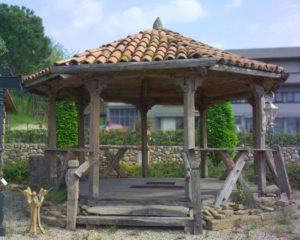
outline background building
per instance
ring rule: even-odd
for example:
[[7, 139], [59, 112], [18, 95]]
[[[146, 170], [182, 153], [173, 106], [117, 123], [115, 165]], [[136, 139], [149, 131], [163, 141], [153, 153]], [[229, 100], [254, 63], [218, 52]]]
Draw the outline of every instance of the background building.
[[[274, 102], [280, 108], [274, 125], [274, 131], [277, 133], [300, 133], [300, 47], [284, 47], [282, 48], [269, 48], [245, 49], [227, 50], [229, 51], [246, 57], [271, 63], [285, 67], [290, 74], [289, 77], [285, 83], [275, 94]], [[155, 105], [148, 113], [148, 118], [152, 120], [152, 125], [154, 129], [169, 130], [183, 128], [183, 106], [175, 106]], [[131, 105], [125, 104], [109, 103], [107, 106], [107, 118], [109, 122], [123, 124], [125, 127], [130, 128], [134, 126], [135, 119], [137, 119], [139, 114], [135, 107]], [[235, 101], [233, 103], [237, 127], [238, 131], [252, 131], [252, 110], [250, 105], [244, 101]], [[198, 126], [198, 113], [196, 113], [196, 126]]]

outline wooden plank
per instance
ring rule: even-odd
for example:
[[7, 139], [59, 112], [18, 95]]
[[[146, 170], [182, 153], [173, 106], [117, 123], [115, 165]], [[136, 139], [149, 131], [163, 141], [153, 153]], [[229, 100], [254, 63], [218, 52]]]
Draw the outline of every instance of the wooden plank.
[[265, 151], [266, 161], [267, 161], [267, 165], [269, 168], [271, 172], [273, 178], [276, 185], [280, 188], [280, 184], [281, 184], [278, 178], [278, 176], [275, 165], [274, 160], [273, 152], [271, 151]]
[[191, 193], [192, 197], [193, 215], [194, 218], [193, 231], [195, 235], [202, 234], [203, 229], [202, 222], [202, 202], [200, 188], [200, 173], [199, 164], [195, 159], [195, 151], [190, 149], [188, 154], [191, 165]]
[[[78, 118], [77, 120], [78, 124], [78, 147], [80, 148], [84, 148], [85, 144], [85, 139], [84, 120], [84, 114], [85, 104], [84, 100], [82, 96], [78, 96], [77, 102], [76, 102]], [[85, 156], [84, 152], [80, 152], [79, 155], [79, 163], [82, 164], [85, 160]]]
[[140, 216], [150, 216], [173, 217], [184, 217], [188, 216], [189, 208], [181, 206], [177, 206], [155, 205], [149, 205], [144, 204], [142, 205], [117, 205], [95, 206], [87, 209], [86, 211], [90, 214], [94, 214], [104, 216]]
[[[206, 109], [205, 109], [201, 107], [199, 108], [200, 120], [200, 147], [203, 148], [207, 148], [207, 133], [206, 128], [207, 130], [206, 117]], [[205, 151], [201, 151], [201, 177], [203, 178], [207, 178], [208, 176], [208, 167], [207, 156], [207, 152]]]
[[89, 159], [91, 168], [89, 174], [89, 198], [96, 198], [99, 194], [99, 162], [99, 129], [100, 107], [100, 98], [101, 86], [100, 88], [99, 83], [96, 79], [95, 81], [91, 82], [87, 86], [90, 96], [90, 147], [92, 151]]
[[285, 163], [281, 148], [279, 145], [275, 145], [273, 148], [277, 151], [272, 154], [274, 154], [276, 171], [277, 171], [278, 177], [279, 182], [281, 183], [279, 187], [281, 188], [281, 191], [286, 193], [289, 199], [292, 192], [288, 177], [285, 165]]
[[126, 148], [120, 148], [114, 157], [111, 152], [107, 149], [105, 149], [105, 154], [109, 160], [110, 162], [110, 164], [104, 172], [101, 177], [104, 178], [108, 176], [111, 172], [112, 171], [118, 166], [120, 161], [123, 157], [127, 150]]
[[237, 160], [235, 166], [231, 171], [227, 177], [222, 188], [219, 191], [214, 204], [215, 206], [219, 206], [227, 201], [230, 196], [235, 185], [239, 177], [246, 162], [245, 161], [247, 157], [247, 152], [242, 152], [240, 156]]
[[93, 200], [89, 200], [85, 203], [90, 206], [98, 206], [117, 205], [129, 205], [127, 206], [134, 205], [158, 205], [177, 206], [181, 206], [190, 208], [192, 207], [191, 202], [190, 202], [185, 199], [183, 197], [181, 201], [177, 199], [176, 200], [170, 199], [159, 199], [155, 200], [141, 199], [109, 199]]
[[84, 224], [107, 225], [128, 226], [132, 226], [159, 227], [179, 227], [192, 226], [193, 224], [193, 218], [189, 217], [150, 217], [128, 216], [77, 216], [77, 224]]
[[214, 64], [216, 60], [210, 57], [205, 58], [197, 59], [173, 60], [162, 61], [140, 62], [134, 62], [111, 64], [86, 64], [70, 66], [55, 66], [51, 67], [50, 71], [51, 73], [68, 74], [73, 74], [87, 72], [114, 72], [112, 73], [126, 71], [148, 70], [171, 69], [178, 69], [205, 66], [210, 66]]
[[[48, 129], [49, 145], [48, 143], [49, 148], [56, 148], [56, 113], [55, 109], [56, 101], [56, 92], [51, 92], [53, 93], [49, 93], [48, 102]], [[56, 153], [48, 153], [46, 158], [48, 167], [48, 182], [50, 186], [52, 186], [56, 187], [57, 183], [57, 168]]]
[[[254, 143], [254, 147], [260, 149], [265, 149], [265, 139], [266, 129], [264, 125], [265, 121], [264, 106], [264, 88], [259, 85], [252, 85], [251, 87], [253, 95], [253, 111]], [[259, 191], [261, 195], [264, 195], [266, 187], [266, 161], [265, 154], [261, 152], [254, 152], [254, 162], [255, 166], [254, 167], [257, 178], [258, 191]]]
[[148, 173], [148, 145], [147, 126], [147, 113], [148, 109], [147, 106], [142, 106], [140, 107], [141, 123], [141, 130], [142, 154], [142, 177], [147, 177]]
[[185, 169], [185, 183], [184, 187], [185, 191], [185, 195], [186, 199], [192, 200], [191, 199], [191, 183], [190, 185], [191, 177], [191, 169], [189, 160], [187, 155], [184, 151], [183, 153], [183, 157]]
[[71, 230], [75, 230], [76, 228], [76, 221], [78, 205], [79, 191], [79, 180], [78, 178], [74, 176], [74, 172], [76, 169], [77, 166], [78, 168], [79, 162], [76, 160], [71, 160], [69, 163], [69, 168], [66, 174], [66, 178], [67, 196], [67, 222], [66, 220], [67, 229]]

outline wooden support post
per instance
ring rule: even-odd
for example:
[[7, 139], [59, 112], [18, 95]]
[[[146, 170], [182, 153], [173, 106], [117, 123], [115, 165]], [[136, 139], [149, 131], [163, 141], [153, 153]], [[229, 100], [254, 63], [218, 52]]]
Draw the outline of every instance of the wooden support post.
[[[200, 148], [204, 148], [204, 149], [208, 147], [207, 144], [207, 133], [206, 114], [206, 109], [201, 107], [199, 108], [200, 126]], [[201, 169], [201, 177], [203, 178], [207, 178], [208, 176], [208, 169], [207, 156], [207, 152], [205, 151], [201, 151], [201, 165], [200, 163]]]
[[[80, 95], [76, 103], [77, 108], [78, 120], [78, 147], [80, 148], [84, 148], [85, 144], [85, 140], [84, 123], [84, 115], [85, 103], [83, 98]], [[85, 154], [84, 152], [80, 152], [79, 155], [79, 163], [82, 164], [85, 160]]]
[[[48, 146], [51, 150], [51, 148], [55, 149], [56, 147], [56, 113], [55, 109], [56, 105], [56, 93], [54, 92], [50, 92], [48, 98], [48, 126], [49, 146]], [[56, 187], [57, 183], [57, 168], [56, 153], [55, 151], [51, 151], [46, 153], [46, 157], [48, 173], [48, 184], [51, 186]]]
[[76, 222], [78, 205], [79, 191], [79, 180], [74, 174], [74, 173], [79, 165], [79, 161], [77, 160], [71, 160], [67, 163], [69, 168], [66, 174], [66, 178], [67, 196], [67, 217], [66, 226], [68, 230], [75, 230], [76, 228]]
[[278, 179], [280, 183], [279, 187], [281, 191], [286, 193], [289, 199], [292, 192], [290, 185], [289, 180], [286, 169], [285, 164], [285, 163], [281, 148], [279, 145], [276, 145], [272, 147], [276, 150], [274, 153], [275, 163], [276, 171], [278, 175]]
[[[256, 127], [253, 129], [254, 135], [254, 147], [257, 149], [265, 149], [265, 140], [266, 128], [265, 124], [264, 103], [264, 91], [263, 87], [258, 85], [252, 86], [253, 98], [253, 127]], [[263, 151], [257, 151], [254, 155], [254, 162], [256, 171], [258, 190], [262, 196], [265, 194], [266, 188], [266, 157]]]
[[144, 178], [147, 177], [148, 173], [148, 145], [147, 126], [147, 117], [148, 107], [144, 105], [140, 106], [141, 124], [141, 134], [142, 150], [141, 148], [142, 154], [142, 175]]
[[219, 206], [227, 201], [235, 185], [239, 178], [243, 168], [245, 164], [245, 161], [247, 157], [247, 151], [241, 151], [238, 158], [236, 163], [234, 167], [230, 172], [225, 181], [224, 184], [218, 193], [214, 204], [215, 206]]
[[[191, 199], [193, 208], [194, 222], [194, 234], [202, 234], [202, 208], [200, 186], [200, 175], [199, 164], [195, 158], [195, 96], [195, 92], [197, 87], [194, 79], [185, 79], [183, 84], [184, 98], [184, 150], [188, 157], [188, 161], [190, 162], [191, 172], [191, 178], [189, 182], [186, 181], [185, 190], [186, 198]], [[191, 189], [191, 192], [188, 191]]]
[[89, 199], [96, 198], [99, 196], [99, 177], [100, 179], [99, 172], [99, 129], [100, 107], [100, 94], [103, 86], [97, 80], [90, 82], [87, 86], [90, 96], [90, 148], [91, 150], [89, 158], [90, 163], [89, 180]]

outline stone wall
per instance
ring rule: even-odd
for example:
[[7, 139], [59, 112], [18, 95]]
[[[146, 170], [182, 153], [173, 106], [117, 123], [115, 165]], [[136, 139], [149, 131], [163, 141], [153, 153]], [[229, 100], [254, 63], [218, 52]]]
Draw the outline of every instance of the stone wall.
[[[46, 147], [44, 144], [33, 144], [17, 143], [15, 144], [5, 144], [4, 149], [3, 157], [4, 161], [11, 160], [9, 161], [27, 160], [30, 155], [36, 155], [43, 154], [43, 152]], [[152, 161], [182, 161], [183, 146], [152, 146], [150, 150], [150, 154]], [[295, 164], [300, 165], [300, 147], [282, 147], [284, 157], [287, 162]], [[129, 149], [125, 155], [123, 160], [128, 162], [137, 163], [141, 162], [141, 155], [139, 150]], [[102, 163], [103, 167], [107, 164], [107, 160], [104, 156], [104, 154], [101, 150], [100, 155], [103, 158]], [[199, 152], [196, 152], [196, 156], [199, 160]], [[117, 152], [117, 148], [112, 151]]]

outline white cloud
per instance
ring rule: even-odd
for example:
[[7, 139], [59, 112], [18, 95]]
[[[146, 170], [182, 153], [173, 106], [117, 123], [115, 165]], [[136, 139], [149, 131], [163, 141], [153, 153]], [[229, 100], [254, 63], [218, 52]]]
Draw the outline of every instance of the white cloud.
[[71, 26], [76, 29], [83, 29], [90, 26], [95, 24], [99, 24], [102, 20], [103, 16], [103, 1], [99, 0], [56, 0], [55, 3], [55, 7], [62, 10], [66, 12], [67, 15], [69, 15], [70, 19]]
[[227, 6], [228, 9], [240, 7], [242, 4], [242, 0], [231, 0], [231, 1]]
[[168, 25], [175, 23], [182, 23], [193, 22], [205, 16], [205, 12], [201, 4], [196, 0], [171, 0], [152, 6], [144, 5], [137, 7], [133, 7], [126, 9], [118, 11], [108, 15], [106, 18], [107, 19], [104, 23], [104, 30], [111, 36], [115, 35], [119, 35], [119, 33], [131, 33], [135, 31], [141, 30], [148, 29], [152, 28], [152, 24], [157, 17], [160, 17], [165, 28], [168, 28]]
[[250, 32], [255, 33], [259, 31], [260, 30], [260, 26], [256, 24], [249, 24], [247, 27], [247, 28]]

